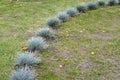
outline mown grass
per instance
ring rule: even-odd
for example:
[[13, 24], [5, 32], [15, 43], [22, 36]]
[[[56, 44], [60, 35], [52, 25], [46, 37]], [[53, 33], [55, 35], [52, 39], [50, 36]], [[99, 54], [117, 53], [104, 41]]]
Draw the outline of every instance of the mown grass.
[[[51, 47], [42, 54], [43, 60], [43, 61], [38, 70], [38, 80], [119, 80], [120, 76], [119, 71], [120, 73], [119, 65], [120, 67], [120, 59], [119, 61], [120, 55], [119, 51], [120, 43], [120, 38], [119, 40], [120, 34], [120, 15], [120, 11], [119, 6], [114, 6], [116, 7], [111, 7], [101, 8], [97, 10], [93, 11], [89, 11], [88, 13], [84, 14], [82, 14], [76, 17], [71, 19], [66, 23], [61, 25], [61, 27], [58, 31], [58, 36], [56, 40], [50, 44]], [[77, 0], [76, 1], [72, 0], [67, 1], [61, 0], [57, 1], [53, 0], [49, 1], [45, 0], [43, 0], [39, 2], [0, 2], [0, 8], [1, 6], [0, 13], [0, 63], [0, 80], [8, 80], [10, 74], [13, 69], [14, 57], [15, 59], [16, 54], [22, 51], [20, 46], [23, 46], [27, 44], [27, 40], [36, 32], [38, 28], [43, 27], [45, 22], [48, 17], [51, 17], [55, 15], [60, 11], [66, 10], [68, 8], [72, 6], [75, 6], [81, 1]], [[59, 65], [63, 65], [62, 69], [61, 67], [60, 69]]]
[[[56, 39], [58, 39], [53, 46], [52, 51], [50, 48], [51, 55], [47, 54], [45, 54], [44, 66], [42, 67], [40, 71], [42, 76], [41, 75], [39, 79], [52, 80], [52, 79], [63, 80], [119, 80], [120, 76], [119, 72], [120, 60], [119, 61], [120, 55], [119, 51], [120, 41], [119, 37], [120, 31], [120, 22], [119, 18], [120, 18], [119, 10], [119, 6], [116, 7], [102, 8], [95, 11], [91, 11], [85, 14], [82, 14], [74, 18], [73, 18], [68, 22], [62, 25], [59, 31], [58, 30], [59, 37]], [[46, 66], [48, 65], [50, 67], [47, 67], [47, 71], [51, 71], [46, 73], [46, 68], [45, 69], [43, 68], [46, 64]], [[49, 76], [51, 73], [53, 77], [50, 77], [44, 78], [45, 76]], [[59, 65], [63, 64], [63, 68], [59, 68]], [[42, 72], [42, 70], [45, 70], [45, 73]], [[54, 72], [54, 76], [53, 74]], [[44, 73], [44, 77], [43, 75]]]

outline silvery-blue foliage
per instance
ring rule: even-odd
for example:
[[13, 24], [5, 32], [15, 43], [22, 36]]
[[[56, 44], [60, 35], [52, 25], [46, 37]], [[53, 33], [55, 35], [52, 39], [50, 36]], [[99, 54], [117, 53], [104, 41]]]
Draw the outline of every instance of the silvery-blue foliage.
[[108, 3], [109, 6], [112, 6], [117, 5], [117, 1], [115, 0], [109, 0]]
[[59, 19], [55, 18], [51, 18], [46, 21], [46, 25], [54, 29], [56, 29], [60, 26], [60, 22]]
[[98, 8], [97, 4], [93, 2], [91, 2], [87, 4], [88, 11], [89, 10], [94, 10]]
[[42, 51], [48, 47], [48, 46], [45, 40], [41, 37], [32, 37], [28, 42], [28, 50], [32, 52], [37, 51]]
[[69, 15], [68, 14], [64, 12], [60, 12], [60, 14], [59, 12], [57, 16], [58, 18], [61, 22], [65, 22], [69, 20]]
[[101, 7], [106, 5], [105, 1], [101, 0], [99, 0], [97, 3], [98, 6]]
[[24, 67], [26, 68], [19, 69], [12, 72], [12, 76], [11, 76], [10, 80], [35, 80], [36, 75], [34, 70], [30, 70], [28, 67]]
[[77, 15], [78, 13], [76, 9], [74, 8], [69, 8], [71, 9], [67, 9], [66, 13], [71, 17], [73, 17]]
[[118, 4], [120, 5], [120, 0], [118, 0]]
[[42, 60], [34, 55], [35, 54], [29, 53], [20, 53], [22, 54], [18, 54], [17, 59], [16, 57], [15, 65], [23, 66], [27, 65], [30, 66], [28, 65], [34, 66], [35, 64], [39, 64], [41, 61]]
[[55, 32], [51, 29], [47, 27], [45, 28], [43, 28], [39, 29], [37, 33], [35, 34], [38, 36], [42, 37], [46, 39], [54, 39], [55, 37]]
[[87, 6], [82, 4], [81, 4], [76, 7], [79, 13], [80, 12], [85, 13], [87, 10]]

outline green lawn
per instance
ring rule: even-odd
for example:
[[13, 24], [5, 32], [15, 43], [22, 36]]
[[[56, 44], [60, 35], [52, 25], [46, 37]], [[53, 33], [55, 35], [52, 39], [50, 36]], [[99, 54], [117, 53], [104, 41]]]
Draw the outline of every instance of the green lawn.
[[[87, 12], [86, 14], [82, 14], [75, 17], [71, 19], [67, 22], [61, 25], [61, 28], [57, 31], [58, 36], [56, 40], [51, 43], [50, 44], [51, 47], [42, 54], [42, 57], [43, 61], [38, 69], [38, 80], [119, 80], [120, 78], [120, 6], [113, 6], [115, 7], [111, 7], [101, 8], [97, 10]], [[12, 70], [14, 70], [13, 65], [15, 56], [21, 52], [22, 52], [21, 47], [27, 44], [27, 40], [34, 35], [34, 34], [40, 27], [44, 27], [45, 22], [47, 18], [54, 17], [59, 11], [63, 11], [70, 7], [73, 7], [77, 5], [81, 0], [57, 0], [59, 1], [53, 0], [42, 0], [39, 2], [0, 2], [0, 80], [8, 80]], [[63, 64], [62, 68], [58, 67]], [[89, 0], [82, 0], [85, 1], [91, 1]], [[21, 1], [23, 0], [18, 0]]]

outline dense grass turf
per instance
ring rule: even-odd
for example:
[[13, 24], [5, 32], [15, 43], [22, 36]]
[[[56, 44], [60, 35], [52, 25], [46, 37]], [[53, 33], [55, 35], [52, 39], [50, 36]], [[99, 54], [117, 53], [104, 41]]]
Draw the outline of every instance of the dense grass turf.
[[[50, 48], [43, 53], [43, 61], [38, 70], [39, 75], [38, 76], [38, 80], [81, 80], [79, 79], [86, 80], [119, 80], [120, 78], [119, 71], [120, 73], [120, 59], [119, 61], [120, 55], [119, 49], [120, 45], [120, 13], [120, 8], [119, 6], [115, 6], [113, 7], [108, 7], [99, 9], [94, 11], [90, 11], [86, 14], [82, 14], [74, 18], [73, 18], [65, 24], [61, 25], [61, 27], [58, 31], [58, 35], [57, 39], [53, 42], [52, 43]], [[21, 47], [27, 44], [27, 40], [41, 27], [43, 27], [45, 22], [48, 17], [52, 17], [60, 11], [66, 10], [68, 8], [74, 6], [75, 6], [81, 1], [77, 0], [76, 1], [72, 0], [67, 1], [61, 0], [57, 1], [53, 0], [49, 1], [47, 0], [43, 0], [40, 2], [6, 2], [0, 2], [0, 57], [0, 80], [8, 80], [10, 74], [13, 69], [14, 57], [15, 59], [16, 54], [22, 51]]]

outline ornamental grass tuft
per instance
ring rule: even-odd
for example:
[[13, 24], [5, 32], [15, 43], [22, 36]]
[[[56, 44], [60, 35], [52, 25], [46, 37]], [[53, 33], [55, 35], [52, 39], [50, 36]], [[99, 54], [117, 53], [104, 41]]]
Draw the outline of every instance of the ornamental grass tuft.
[[39, 64], [41, 61], [41, 59], [37, 57], [33, 54], [26, 52], [28, 53], [22, 53], [18, 55], [15, 61], [15, 65], [19, 66], [23, 66], [23, 67], [27, 65], [28, 66], [33, 66]]
[[31, 70], [27, 67], [17, 70], [13, 71], [11, 76], [10, 79], [11, 80], [35, 80], [36, 74], [34, 70]]
[[48, 39], [53, 40], [55, 39], [55, 32], [51, 29], [47, 27], [48, 28], [43, 28], [39, 29], [37, 33], [36, 34], [37, 36], [45, 38], [46, 40], [50, 40]]
[[31, 52], [39, 51], [40, 52], [47, 48], [48, 46], [45, 40], [41, 37], [32, 37], [28, 42], [28, 50]]
[[87, 6], [88, 10], [96, 10], [98, 7], [96, 3], [92, 2], [88, 3]]
[[69, 20], [69, 15], [67, 13], [63, 12], [59, 12], [57, 16], [58, 18], [61, 22], [65, 22]]
[[87, 6], [82, 4], [81, 4], [76, 7], [78, 11], [79, 12], [86, 13], [87, 9]]
[[71, 17], [73, 17], [77, 15], [78, 13], [76, 9], [74, 8], [69, 8], [71, 9], [67, 9], [66, 13]]
[[118, 4], [120, 5], [120, 0], [118, 0]]
[[54, 29], [55, 29], [59, 28], [60, 24], [60, 22], [58, 18], [51, 18], [46, 21], [46, 25]]
[[108, 2], [108, 6], [113, 6], [117, 5], [117, 1], [115, 0], [109, 0]]
[[101, 7], [105, 6], [106, 5], [105, 1], [101, 0], [99, 0], [97, 3], [98, 6]]

